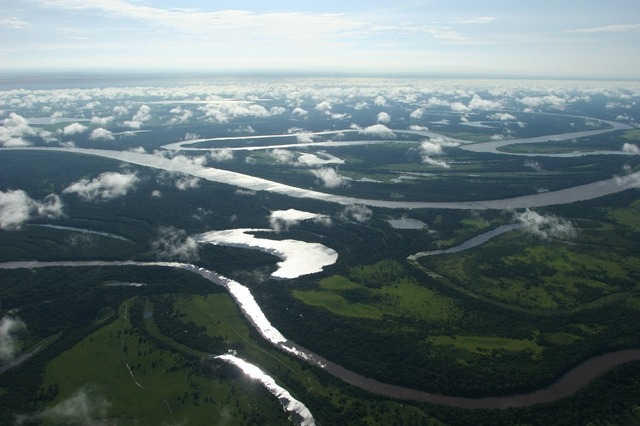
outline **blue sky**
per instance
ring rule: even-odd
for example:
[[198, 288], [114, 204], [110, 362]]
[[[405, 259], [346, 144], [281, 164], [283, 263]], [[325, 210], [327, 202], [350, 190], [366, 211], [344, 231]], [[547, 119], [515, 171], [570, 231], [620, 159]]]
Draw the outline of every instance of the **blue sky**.
[[640, 79], [640, 0], [542, 0], [534, 1], [514, 0], [334, 1], [218, 1], [184, 0], [180, 2], [160, 0], [0, 0], [0, 70], [128, 70], [229, 72], [240, 71], [254, 73], [269, 71], [400, 75], [407, 74], [467, 76], [500, 76]]

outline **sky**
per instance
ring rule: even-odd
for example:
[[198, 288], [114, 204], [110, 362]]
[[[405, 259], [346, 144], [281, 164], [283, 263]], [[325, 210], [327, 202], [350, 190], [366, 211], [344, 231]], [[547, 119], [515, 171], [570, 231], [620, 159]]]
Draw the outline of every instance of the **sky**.
[[281, 72], [314, 74], [397, 75], [606, 79], [640, 79], [640, 0], [377, 0], [271, 1], [137, 0], [0, 0], [0, 71], [127, 71], [241, 73]]

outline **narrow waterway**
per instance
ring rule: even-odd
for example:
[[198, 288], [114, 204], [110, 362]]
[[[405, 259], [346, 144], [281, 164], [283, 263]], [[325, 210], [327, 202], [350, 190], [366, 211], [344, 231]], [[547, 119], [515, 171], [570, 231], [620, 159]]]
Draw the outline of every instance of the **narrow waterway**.
[[326, 359], [308, 350], [285, 338], [268, 320], [260, 308], [247, 287], [209, 270], [190, 264], [171, 262], [93, 261], [41, 262], [33, 261], [0, 263], [0, 269], [40, 268], [45, 267], [132, 266], [148, 267], [153, 266], [172, 267], [196, 273], [215, 284], [226, 288], [245, 316], [262, 337], [278, 348], [310, 364], [321, 368], [330, 374], [350, 384], [376, 394], [392, 398], [420, 401], [468, 409], [490, 409], [514, 407], [524, 407], [557, 400], [571, 395], [611, 368], [631, 361], [640, 360], [640, 348], [613, 352], [591, 358], [568, 372], [552, 385], [530, 393], [502, 397], [468, 398], [436, 394], [385, 383], [360, 375]]

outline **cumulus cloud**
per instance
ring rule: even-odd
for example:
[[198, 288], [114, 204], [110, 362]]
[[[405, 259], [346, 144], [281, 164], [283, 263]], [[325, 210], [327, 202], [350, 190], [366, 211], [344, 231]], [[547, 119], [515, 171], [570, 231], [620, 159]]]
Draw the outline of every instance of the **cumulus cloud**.
[[566, 106], [567, 101], [564, 99], [554, 95], [548, 95], [544, 96], [526, 96], [518, 101], [530, 108], [550, 107], [551, 108], [560, 110], [564, 110]]
[[244, 117], [265, 117], [269, 115], [269, 111], [262, 106], [254, 103], [238, 102], [217, 102], [213, 103], [209, 103], [199, 108], [209, 120], [220, 123], [227, 123], [235, 118]]
[[103, 420], [107, 414], [107, 410], [110, 405], [108, 401], [103, 397], [96, 394], [86, 387], [77, 391], [69, 398], [64, 400], [50, 408], [35, 414], [24, 414], [16, 416], [16, 425], [39, 423], [66, 424], [95, 425], [105, 425], [109, 423]]
[[269, 116], [280, 115], [286, 112], [286, 108], [280, 106], [271, 107], [268, 113]]
[[433, 156], [442, 155], [444, 152], [441, 144], [432, 142], [430, 141], [423, 141], [420, 146], [420, 151], [425, 154], [428, 155]]
[[312, 143], [314, 139], [313, 140], [314, 136], [311, 132], [299, 132], [295, 134], [297, 142], [300, 143]]
[[181, 106], [177, 106], [169, 111], [170, 113], [174, 115], [169, 122], [171, 124], [178, 124], [187, 122], [193, 115], [193, 112], [187, 109], [182, 108]]
[[3, 125], [0, 129], [0, 144], [5, 147], [22, 146], [26, 146], [30, 143], [23, 138], [27, 136], [34, 136], [38, 133], [34, 129], [29, 126], [27, 119], [15, 113], [10, 113], [8, 117], [3, 120]]
[[216, 162], [220, 162], [229, 161], [233, 159], [234, 158], [234, 154], [232, 150], [230, 149], [221, 149], [217, 150], [211, 151], [209, 155], [212, 160]]
[[90, 136], [89, 136], [91, 140], [114, 140], [115, 138], [112, 132], [111, 131], [104, 128], [97, 128], [91, 131]]
[[323, 151], [320, 151], [316, 154], [306, 153], [299, 156], [294, 164], [295, 166], [314, 167], [330, 164], [343, 164], [346, 162], [344, 160]]
[[419, 108], [411, 112], [410, 117], [410, 118], [415, 119], [420, 119], [422, 118], [424, 113], [423, 109]]
[[4, 316], [0, 321], [0, 361], [5, 362], [13, 358], [17, 350], [16, 346], [18, 341], [18, 334], [27, 328], [21, 319], [8, 316]]
[[59, 196], [55, 194], [50, 194], [41, 201], [33, 200], [24, 190], [10, 190], [6, 192], [0, 192], [0, 229], [15, 230], [20, 228], [22, 224], [33, 218], [56, 218], [63, 215], [63, 203]]
[[460, 102], [454, 102], [450, 104], [450, 106], [451, 110], [457, 112], [467, 112], [471, 110], [471, 109], [462, 103]]
[[541, 171], [542, 169], [542, 167], [540, 163], [534, 160], [526, 160], [524, 164], [524, 166], [532, 169], [536, 171]]
[[389, 123], [391, 120], [391, 116], [386, 112], [380, 112], [377, 116], [377, 121], [380, 123]]
[[383, 124], [377, 124], [362, 128], [355, 126], [351, 126], [357, 129], [359, 133], [369, 136], [373, 136], [385, 138], [395, 138], [396, 136], [393, 131]]
[[332, 168], [321, 168], [316, 170], [311, 170], [311, 173], [318, 178], [324, 187], [329, 188], [335, 188], [346, 185], [348, 182], [348, 180], [338, 174], [336, 170]]
[[497, 109], [502, 107], [501, 103], [497, 101], [487, 100], [482, 98], [478, 95], [474, 95], [468, 105], [469, 109]]
[[112, 116], [104, 117], [93, 116], [91, 119], [91, 124], [96, 125], [102, 125], [102, 126], [107, 124], [114, 119], [113, 118]]
[[175, 187], [180, 190], [185, 190], [198, 188], [200, 185], [200, 178], [192, 176], [184, 176], [175, 181]]
[[131, 120], [123, 122], [125, 125], [131, 128], [136, 129], [140, 129], [144, 123], [150, 120], [151, 116], [150, 112], [151, 110], [149, 106], [144, 104], [139, 107], [138, 111], [134, 114]]
[[120, 197], [125, 196], [129, 191], [134, 190], [136, 185], [140, 180], [135, 173], [104, 172], [97, 177], [91, 180], [85, 179], [75, 182], [63, 190], [63, 193], [75, 193], [81, 198], [88, 201], [99, 200], [111, 200]]
[[272, 211], [269, 217], [270, 226], [275, 232], [287, 231], [291, 226], [295, 226], [303, 221], [312, 220], [313, 222], [322, 224], [327, 226], [331, 224], [331, 218], [328, 216], [320, 214], [301, 211], [293, 209], [287, 209], [289, 210]]
[[386, 106], [387, 104], [387, 102], [385, 98], [384, 97], [379, 95], [375, 98], [374, 103], [377, 106]]
[[634, 144], [628, 143], [624, 143], [622, 149], [623, 152], [631, 153], [635, 154], [640, 153], [640, 150], [638, 146]]
[[444, 147], [449, 147], [456, 146], [459, 144], [451, 142], [448, 142], [440, 138], [433, 138], [435, 139], [424, 141], [422, 142], [419, 148], [419, 151], [422, 158], [422, 162], [426, 164], [432, 165], [444, 168], [450, 168], [449, 164], [442, 160], [431, 158], [433, 157], [440, 156], [444, 154]]
[[198, 245], [195, 239], [187, 235], [184, 230], [164, 226], [159, 228], [156, 239], [151, 242], [151, 247], [159, 260], [174, 260], [191, 261], [199, 259], [198, 250]]
[[115, 106], [112, 111], [117, 116], [122, 116], [128, 113], [128, 109], [126, 107], [119, 105], [120, 106]]
[[518, 119], [514, 116], [508, 113], [495, 113], [488, 116], [486, 117], [489, 119], [493, 120], [506, 121], [510, 121]]
[[368, 207], [364, 205], [358, 204], [353, 204], [346, 206], [343, 210], [338, 213], [338, 218], [344, 221], [369, 222], [373, 215], [373, 211]]
[[412, 125], [408, 128], [411, 130], [416, 131], [427, 131], [429, 130], [427, 126], [416, 125]]
[[527, 209], [521, 213], [515, 213], [514, 218], [524, 225], [524, 229], [534, 235], [543, 239], [558, 238], [570, 238], [575, 236], [576, 230], [571, 222], [551, 214], [541, 215], [534, 211]]
[[315, 109], [319, 111], [325, 112], [325, 113], [330, 111], [332, 107], [332, 105], [327, 101], [322, 101], [315, 106]]
[[295, 155], [293, 152], [288, 150], [279, 148], [277, 148], [267, 151], [268, 155], [272, 157], [277, 163], [282, 164], [288, 164], [294, 161]]
[[296, 115], [302, 117], [306, 116], [308, 113], [307, 111], [300, 107], [296, 107], [292, 112], [292, 115]]
[[66, 126], [62, 129], [62, 133], [66, 136], [68, 136], [78, 134], [85, 132], [88, 128], [87, 126], [81, 124], [76, 122]]

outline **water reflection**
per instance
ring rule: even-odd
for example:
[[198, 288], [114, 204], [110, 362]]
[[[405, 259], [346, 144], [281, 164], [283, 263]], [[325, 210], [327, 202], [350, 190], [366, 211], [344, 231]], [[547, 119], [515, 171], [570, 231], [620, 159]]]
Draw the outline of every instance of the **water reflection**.
[[245, 229], [214, 231], [196, 235], [194, 238], [197, 242], [236, 247], [243, 247], [263, 251], [274, 255], [284, 260], [277, 263], [278, 269], [270, 275], [275, 278], [289, 279], [299, 277], [303, 275], [319, 272], [326, 266], [334, 264], [337, 260], [338, 256], [337, 252], [321, 244], [288, 239], [282, 240], [274, 240], [255, 237], [252, 233], [260, 232], [273, 233], [271, 229]]
[[264, 385], [268, 391], [278, 398], [284, 409], [291, 417], [291, 419], [295, 424], [303, 426], [311, 426], [315, 425], [315, 421], [311, 413], [305, 405], [291, 396], [289, 392], [277, 384], [273, 378], [256, 366], [247, 362], [246, 361], [231, 354], [226, 354], [214, 357], [242, 369], [243, 373], [252, 379], [257, 380]]

